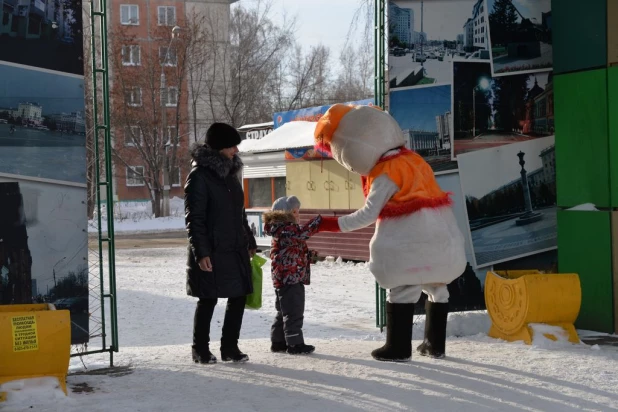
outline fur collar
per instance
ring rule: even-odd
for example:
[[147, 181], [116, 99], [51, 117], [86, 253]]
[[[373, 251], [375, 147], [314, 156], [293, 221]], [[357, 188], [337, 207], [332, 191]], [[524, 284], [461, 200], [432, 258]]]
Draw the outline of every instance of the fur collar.
[[263, 216], [265, 225], [264, 226], [264, 231], [266, 235], [276, 238], [284, 229], [290, 225], [297, 224], [296, 220], [291, 212], [279, 211], [272, 211], [266, 212]]
[[295, 217], [291, 212], [279, 211], [272, 211], [266, 212], [263, 216], [265, 224], [271, 225], [282, 224], [297, 223]]
[[219, 151], [214, 150], [202, 144], [196, 144], [191, 151], [191, 155], [193, 160], [193, 164], [202, 167], [207, 168], [218, 176], [223, 179], [230, 175], [234, 175], [242, 169], [243, 164], [239, 156], [235, 155], [231, 160], [222, 155]]

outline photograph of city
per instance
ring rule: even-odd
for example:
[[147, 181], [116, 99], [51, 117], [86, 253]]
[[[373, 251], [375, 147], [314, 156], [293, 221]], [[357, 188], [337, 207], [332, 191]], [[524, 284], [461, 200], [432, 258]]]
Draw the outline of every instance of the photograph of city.
[[8, 178], [0, 175], [0, 256], [0, 304], [29, 303], [52, 303], [59, 309], [68, 309], [71, 315], [71, 343], [83, 343], [89, 340], [89, 317], [88, 300], [89, 296], [86, 200], [86, 189], [64, 184], [56, 184], [35, 181], [31, 178]]
[[82, 21], [82, 2], [78, 0], [59, 0], [51, 1], [31, 0], [27, 1], [13, 0], [3, 0], [3, 6], [0, 10], [0, 60], [13, 63], [79, 75], [84, 75]]
[[554, 119], [553, 76], [552, 72], [543, 72], [497, 77], [492, 78], [490, 63], [468, 62], [454, 62], [453, 67], [453, 146], [453, 159], [458, 159], [459, 154], [538, 138], [554, 134]]
[[86, 183], [86, 158], [83, 80], [75, 77], [20, 68], [0, 63], [0, 173], [35, 177], [84, 184]]
[[551, 69], [553, 65], [551, 0], [487, 0], [487, 12], [489, 23], [492, 69], [495, 76], [526, 72], [536, 72]]
[[457, 165], [451, 158], [451, 89], [451, 85], [443, 85], [423, 88], [409, 88], [392, 91], [390, 97], [389, 112], [398, 122], [404, 133], [407, 147], [422, 155], [432, 167], [435, 173], [457, 170]]
[[557, 248], [556, 181], [554, 135], [542, 138], [466, 154], [459, 157], [459, 167], [462, 187], [477, 266], [481, 267]]
[[452, 80], [452, 62], [463, 60], [490, 60], [487, 19], [484, 0], [450, 0], [424, 1], [401, 0], [388, 2], [388, 66], [390, 89], [437, 84], [450, 84]]

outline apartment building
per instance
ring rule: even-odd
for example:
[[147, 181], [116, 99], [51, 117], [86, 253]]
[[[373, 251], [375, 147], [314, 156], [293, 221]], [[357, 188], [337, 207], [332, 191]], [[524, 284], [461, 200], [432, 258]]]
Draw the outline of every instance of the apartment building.
[[[177, 167], [172, 168], [169, 177], [170, 197], [182, 197], [184, 180], [190, 169], [189, 148], [192, 143], [203, 138], [203, 134], [211, 120], [208, 115], [212, 111], [202, 102], [196, 112], [200, 118], [194, 118], [189, 106], [192, 90], [187, 73], [181, 76], [177, 73], [185, 67], [178, 63], [178, 52], [172, 41], [173, 37], [181, 38], [192, 17], [198, 14], [215, 16], [221, 42], [227, 42], [231, 4], [238, 0], [204, 0], [200, 1], [168, 0], [111, 0], [109, 4], [112, 50], [117, 60], [112, 66], [110, 78], [112, 94], [112, 131], [116, 153], [122, 153], [114, 163], [114, 192], [116, 201], [138, 201], [151, 199], [145, 179], [152, 178], [148, 163], [148, 157], [143, 155], [143, 148], [154, 143], [162, 156], [165, 151], [177, 150]], [[149, 84], [143, 81], [145, 77], [152, 78]], [[195, 124], [199, 124], [199, 131], [195, 132]], [[151, 130], [153, 123], [157, 131]], [[181, 77], [181, 81], [173, 81]]]

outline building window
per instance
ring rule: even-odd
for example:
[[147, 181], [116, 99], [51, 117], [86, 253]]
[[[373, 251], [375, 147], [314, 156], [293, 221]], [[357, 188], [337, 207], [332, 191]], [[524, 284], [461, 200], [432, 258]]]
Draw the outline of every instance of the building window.
[[143, 143], [143, 137], [141, 128], [138, 126], [130, 126], [125, 129], [125, 147], [134, 147]]
[[169, 87], [165, 89], [164, 88], [162, 95], [162, 99], [166, 107], [176, 107], [178, 103], [178, 88], [174, 87]]
[[281, 197], [286, 196], [287, 190], [287, 189], [286, 185], [287, 181], [286, 177], [275, 177], [274, 180], [274, 197], [273, 201]]
[[245, 185], [247, 193], [247, 208], [258, 208], [271, 207], [272, 203], [278, 198], [285, 196], [287, 191], [286, 184], [287, 182], [286, 177], [269, 177], [267, 178], [257, 178], [245, 179]]
[[179, 142], [179, 138], [177, 135], [177, 127], [175, 126], [167, 126], [167, 129], [165, 135], [166, 140], [170, 145], [175, 143], [176, 146]]
[[546, 100], [544, 99], [539, 102], [539, 116], [542, 117], [546, 116]]
[[139, 7], [136, 5], [120, 5], [121, 23], [123, 25], [139, 25]]
[[181, 178], [181, 169], [178, 167], [176, 167], [171, 170], [170, 175], [170, 183], [172, 187], [180, 187], [182, 179]]
[[175, 48], [159, 47], [159, 51], [160, 63], [163, 66], [173, 66], [173, 67], [177, 66], [177, 53]]
[[126, 185], [129, 187], [139, 187], [145, 185], [144, 178], [144, 166], [131, 166], [126, 168]]
[[142, 92], [141, 88], [137, 87], [133, 87], [125, 92], [125, 96], [126, 104], [129, 106], [136, 107], [140, 107], [142, 104]]
[[249, 187], [248, 195], [249, 207], [271, 207], [273, 202], [272, 195], [272, 185], [271, 178], [256, 178], [254, 179], [249, 179], [248, 185]]
[[158, 26], [174, 26], [176, 23], [176, 8], [173, 6], [158, 6]]
[[125, 66], [139, 66], [141, 62], [141, 51], [139, 45], [123, 45], [122, 48], [122, 64]]

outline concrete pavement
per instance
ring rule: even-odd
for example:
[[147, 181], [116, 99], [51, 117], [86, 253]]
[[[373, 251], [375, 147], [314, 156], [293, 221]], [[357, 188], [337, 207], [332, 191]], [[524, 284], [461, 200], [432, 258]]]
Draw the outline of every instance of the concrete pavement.
[[[146, 248], [168, 248], [188, 245], [186, 231], [171, 231], [169, 232], [145, 233], [131, 233], [125, 234], [121, 233], [117, 233], [115, 237], [115, 245], [117, 249]], [[89, 236], [89, 248], [97, 248], [97, 239], [96, 234], [91, 233]]]

